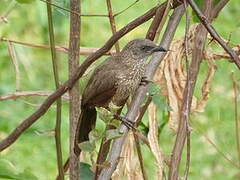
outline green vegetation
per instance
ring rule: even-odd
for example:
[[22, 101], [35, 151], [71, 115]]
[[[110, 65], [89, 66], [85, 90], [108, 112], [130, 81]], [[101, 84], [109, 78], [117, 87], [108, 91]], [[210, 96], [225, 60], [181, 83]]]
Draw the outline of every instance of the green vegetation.
[[[239, 170], [223, 157], [206, 139], [203, 135], [207, 136], [216, 144], [219, 149], [237, 164], [238, 160], [236, 148], [233, 90], [232, 86], [231, 71], [239, 80], [240, 74], [234, 63], [229, 63], [226, 59], [216, 60], [217, 69], [212, 82], [210, 96], [204, 112], [192, 115], [191, 119], [193, 128], [191, 144], [191, 161], [189, 179], [202, 179], [233, 180], [239, 178]], [[55, 178], [57, 173], [57, 165], [54, 136], [52, 132], [55, 124], [55, 105], [53, 105], [46, 114], [42, 117], [17, 140], [11, 147], [0, 153], [0, 178], [5, 179], [27, 179], [32, 180], [37, 178], [42, 180]], [[20, 4], [13, 0], [1, 0], [0, 17], [9, 11], [7, 24], [0, 20], [0, 36], [13, 40], [35, 44], [48, 44], [48, 31], [46, 5], [41, 1], [35, 1], [29, 4]], [[54, 91], [55, 87], [52, 69], [50, 50], [13, 44], [19, 65], [20, 75], [20, 91]], [[18, 124], [32, 113], [43, 101], [46, 97], [27, 97], [14, 100], [0, 101], [0, 140], [7, 136]], [[81, 46], [90, 47], [101, 47], [108, 38], [112, 35], [108, 17], [82, 17]], [[231, 0], [223, 10], [213, 24], [216, 29], [225, 40], [230, 39], [231, 45], [240, 43], [240, 25], [239, 16], [240, 8], [238, 0]], [[8, 43], [0, 40], [0, 95], [16, 92], [15, 70], [8, 51]], [[54, 8], [54, 23], [56, 44], [68, 46], [69, 30], [69, 13], [63, 10]], [[157, 4], [162, 2], [155, 0], [142, 0], [122, 14], [116, 17], [117, 28], [119, 29]], [[63, 160], [67, 160], [69, 147], [68, 136], [69, 127], [68, 110], [68, 103], [63, 100], [62, 125], [62, 138]], [[105, 1], [99, 0], [82, 0], [82, 14], [107, 14], [107, 9]], [[166, 125], [161, 134], [160, 145], [165, 155], [170, 155], [175, 138], [175, 134], [173, 134]], [[149, 21], [123, 37], [120, 41], [121, 48], [131, 39], [144, 37], [149, 27]], [[67, 53], [57, 52], [60, 63], [60, 77], [62, 83], [68, 79]], [[148, 176], [154, 178], [152, 172], [155, 167], [153, 155], [145, 145], [143, 145], [145, 163]], [[112, 0], [114, 12], [119, 12], [133, 2]], [[199, 85], [206, 76], [207, 62], [203, 62], [200, 72], [196, 89], [196, 95], [200, 93]], [[177, 31], [175, 39], [184, 35], [185, 19], [183, 19]], [[56, 4], [69, 8], [68, 1], [55, 0]], [[161, 124], [164, 111], [159, 109], [158, 118]], [[3, 174], [9, 171], [15, 174], [11, 177], [3, 176]], [[97, 125], [99, 129], [103, 129], [104, 123], [99, 120]], [[185, 155], [184, 153], [181, 169], [185, 168]], [[224, 50], [216, 46], [212, 48], [219, 52]], [[87, 56], [81, 56], [81, 63]], [[147, 124], [146, 114], [143, 121]], [[81, 85], [86, 82], [82, 79]], [[102, 56], [101, 60], [107, 58]]]

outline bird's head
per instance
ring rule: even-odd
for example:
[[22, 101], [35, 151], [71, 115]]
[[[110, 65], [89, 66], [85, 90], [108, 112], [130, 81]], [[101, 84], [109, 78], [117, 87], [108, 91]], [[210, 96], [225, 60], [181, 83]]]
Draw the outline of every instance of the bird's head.
[[167, 50], [160, 46], [158, 46], [153, 42], [151, 40], [145, 39], [136, 39], [131, 41], [123, 48], [122, 53], [123, 54], [130, 56], [135, 59], [145, 59], [147, 57], [151, 55], [155, 52], [167, 52]]

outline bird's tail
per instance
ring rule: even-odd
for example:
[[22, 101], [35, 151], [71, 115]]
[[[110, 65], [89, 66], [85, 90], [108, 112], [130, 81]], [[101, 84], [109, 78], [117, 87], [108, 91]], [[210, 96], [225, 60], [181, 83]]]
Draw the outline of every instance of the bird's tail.
[[79, 143], [90, 140], [88, 136], [90, 131], [95, 128], [97, 113], [95, 108], [82, 108], [81, 114], [79, 118], [79, 125], [77, 134], [78, 140], [77, 138], [78, 143]]
[[[82, 107], [81, 112], [78, 122], [76, 135], [75, 144], [74, 150], [77, 156], [79, 156], [81, 152], [81, 151], [78, 146], [79, 143], [86, 141], [90, 140], [89, 139], [88, 135], [91, 130], [94, 129], [96, 123], [96, 119], [97, 115], [96, 110], [95, 108], [83, 108]], [[64, 165], [64, 172], [66, 172], [68, 170], [69, 166], [69, 158], [68, 158]], [[59, 180], [59, 174], [56, 179], [57, 180]]]

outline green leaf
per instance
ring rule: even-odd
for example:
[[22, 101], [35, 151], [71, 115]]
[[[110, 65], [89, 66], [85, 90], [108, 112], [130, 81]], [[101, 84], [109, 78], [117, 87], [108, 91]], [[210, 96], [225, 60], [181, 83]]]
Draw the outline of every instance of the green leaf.
[[115, 114], [119, 111], [118, 110], [122, 108], [123, 107], [119, 106], [116, 105], [111, 101], [109, 104], [110, 113], [111, 111], [114, 115]]
[[160, 109], [168, 111], [170, 111], [173, 109], [165, 102], [167, 101], [165, 97], [164, 97], [159, 94], [155, 94], [154, 96], [153, 94], [152, 100], [155, 105]]
[[89, 136], [89, 141], [92, 143], [97, 140], [101, 139], [103, 137], [103, 133], [96, 129], [92, 129], [94, 130], [90, 131]]
[[155, 105], [160, 109], [170, 111], [172, 110], [170, 106], [167, 106], [169, 105], [165, 102], [167, 101], [165, 97], [160, 95], [160, 86], [157, 84], [151, 84], [149, 88], [149, 94], [152, 95], [152, 100]]
[[117, 126], [118, 128], [121, 123], [121, 121], [114, 119], [112, 120], [107, 124], [110, 125], [111, 125], [117, 128]]
[[109, 129], [111, 130], [107, 130], [106, 133], [106, 140], [109, 140], [121, 137], [122, 135], [121, 131], [120, 133], [118, 129]]
[[160, 86], [159, 85], [155, 83], [151, 83], [148, 90], [149, 94], [152, 95], [158, 94], [160, 90]]
[[82, 162], [80, 162], [80, 179], [83, 180], [92, 180], [94, 176], [94, 174], [91, 169], [91, 166], [89, 164]]
[[23, 4], [29, 4], [34, 2], [36, 0], [16, 0], [18, 3]]
[[95, 142], [86, 141], [78, 144], [79, 148], [83, 151], [92, 152], [95, 150], [96, 146], [95, 147]]
[[104, 108], [100, 107], [98, 107], [97, 109], [96, 107], [98, 114], [99, 118], [105, 122], [106, 123], [110, 122], [113, 118], [113, 114], [108, 110]]

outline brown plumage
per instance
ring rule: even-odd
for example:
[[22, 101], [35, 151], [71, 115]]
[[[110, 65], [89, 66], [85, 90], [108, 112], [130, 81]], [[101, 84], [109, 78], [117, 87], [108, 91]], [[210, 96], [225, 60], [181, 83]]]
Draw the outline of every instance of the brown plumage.
[[145, 39], [135, 39], [127, 44], [120, 53], [110, 57], [104, 61], [101, 65], [96, 68], [85, 88], [82, 98], [82, 112], [80, 116], [79, 123], [79, 130], [78, 143], [88, 140], [88, 135], [89, 133], [95, 125], [96, 119], [96, 112], [95, 107], [103, 107], [107, 108], [109, 103], [112, 101], [115, 105], [123, 106], [129, 96], [132, 95], [139, 85], [144, 74], [145, 70], [146, 62], [146, 58], [156, 51], [161, 51], [165, 52], [166, 50], [156, 45], [152, 41]]

